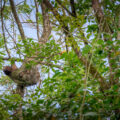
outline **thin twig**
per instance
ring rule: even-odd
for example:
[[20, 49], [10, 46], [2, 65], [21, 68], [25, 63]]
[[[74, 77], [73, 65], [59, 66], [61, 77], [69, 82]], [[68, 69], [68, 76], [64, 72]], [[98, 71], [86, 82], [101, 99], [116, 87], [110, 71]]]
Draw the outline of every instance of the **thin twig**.
[[37, 32], [38, 42], [40, 39], [39, 30], [40, 32], [39, 27], [39, 23], [38, 18], [39, 20], [38, 16], [38, 12], [39, 12], [38, 8], [38, 4], [36, 0], [34, 0], [36, 9], [36, 20], [37, 26], [36, 24]]
[[55, 0], [60, 4], [58, 5], [62, 5], [60, 6], [65, 9], [69, 15], [74, 16], [72, 17], [77, 17], [69, 11], [62, 3], [60, 0]]
[[7, 41], [5, 35], [4, 27], [3, 16], [3, 11], [5, 6], [5, 2], [4, 0], [4, 4], [2, 8], [2, 0], [1, 3], [1, 18], [2, 30], [4, 40], [5, 48], [10, 59], [11, 57], [9, 50], [7, 46]]

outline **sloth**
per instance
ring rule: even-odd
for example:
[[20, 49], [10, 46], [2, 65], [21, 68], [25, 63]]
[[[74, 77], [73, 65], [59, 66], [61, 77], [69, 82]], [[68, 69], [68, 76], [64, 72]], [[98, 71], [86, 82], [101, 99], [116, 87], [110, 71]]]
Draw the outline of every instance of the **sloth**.
[[40, 74], [38, 70], [38, 67], [37, 66], [33, 66], [29, 69], [27, 69], [25, 64], [23, 64], [20, 68], [16, 68], [18, 67], [14, 64], [10, 66], [5, 66], [3, 69], [3, 71], [5, 74], [6, 75], [12, 79], [17, 85], [26, 87], [27, 86], [35, 85], [39, 80], [40, 82]]

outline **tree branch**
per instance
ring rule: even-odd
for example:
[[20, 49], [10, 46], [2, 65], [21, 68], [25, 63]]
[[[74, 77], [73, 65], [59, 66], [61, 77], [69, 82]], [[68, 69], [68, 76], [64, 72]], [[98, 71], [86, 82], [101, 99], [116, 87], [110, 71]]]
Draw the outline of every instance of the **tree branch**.
[[22, 25], [18, 16], [16, 10], [14, 2], [14, 0], [9, 0], [12, 12], [18, 27], [21, 37], [23, 41], [24, 42], [26, 38], [24, 32]]
[[72, 13], [75, 17], [77, 16], [76, 13], [74, 0], [70, 0], [70, 2]]
[[62, 3], [60, 0], [56, 0], [61, 7], [65, 10], [66, 10], [68, 14], [74, 17], [76, 17], [75, 14], [71, 13]]
[[10, 33], [6, 26], [4, 24], [5, 28], [5, 29], [8, 34], [13, 41], [15, 45], [16, 48], [18, 48], [16, 49], [20, 51], [19, 57], [21, 58], [21, 53], [22, 55], [21, 51], [17, 45], [17, 44], [14, 38]]
[[110, 29], [110, 27], [108, 23], [105, 19], [104, 14], [100, 5], [99, 0], [92, 0], [92, 6], [96, 17], [99, 25], [99, 29], [103, 32], [110, 33], [110, 34], [114, 32]]
[[47, 42], [50, 34], [51, 34], [51, 27], [48, 13], [47, 8], [44, 3], [43, 1], [41, 4], [43, 19], [43, 30], [41, 38], [40, 37], [39, 43], [42, 43], [43, 44]]
[[117, 35], [117, 40], [120, 40], [120, 15], [119, 13], [118, 20], [118, 30], [119, 28]]
[[37, 31], [37, 33], [38, 41], [40, 40], [39, 30], [40, 32], [39, 27], [38, 14], [39, 10], [38, 9], [38, 4], [36, 0], [34, 0], [36, 9], [36, 19], [37, 27], [36, 25]]
[[[37, 60], [34, 61], [38, 64], [39, 64], [48, 66], [58, 68], [62, 70], [65, 70], [59, 65], [58, 65], [51, 63], [46, 62]], [[12, 59], [15, 61], [21, 61], [22, 62], [26, 60], [22, 59], [21, 59], [13, 57], [11, 59]], [[5, 60], [11, 60], [9, 59], [11, 58], [5, 57], [0, 57], [0, 59]], [[27, 61], [31, 61], [35, 59], [36, 58], [32, 59], [34, 58], [28, 58], [29, 60]]]
[[[97, 19], [100, 31], [103, 32], [104, 39], [104, 41], [107, 41], [108, 39], [104, 34], [105, 33], [110, 34], [108, 35], [112, 35], [113, 31], [110, 27], [109, 23], [107, 22], [109, 21], [106, 21], [105, 17], [100, 4], [99, 1], [100, 0], [92, 0], [92, 5], [96, 18]], [[111, 45], [112, 52], [110, 51], [107, 45], [108, 50], [108, 54], [107, 58], [108, 56], [109, 69], [110, 79], [109, 77], [110, 81], [109, 80], [110, 84], [111, 85], [115, 84], [115, 81], [117, 80], [114, 80], [115, 76], [114, 78], [114, 74], [113, 74], [116, 68], [116, 67], [113, 66], [117, 66], [116, 62], [112, 62], [114, 58], [112, 57], [112, 53], [113, 52], [115, 52], [114, 48], [114, 44]], [[112, 41], [112, 36], [110, 36], [109, 40]]]

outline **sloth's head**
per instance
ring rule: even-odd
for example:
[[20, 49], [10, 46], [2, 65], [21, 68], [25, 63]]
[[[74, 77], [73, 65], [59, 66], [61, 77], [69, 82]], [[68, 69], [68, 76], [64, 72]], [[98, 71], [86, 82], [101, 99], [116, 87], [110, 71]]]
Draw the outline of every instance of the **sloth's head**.
[[9, 76], [12, 72], [12, 67], [8, 66], [6, 66], [3, 68], [3, 72], [7, 75]]
[[11, 65], [13, 66], [5, 66], [3, 67], [3, 71], [6, 75], [10, 76], [10, 75], [13, 71], [17, 70], [17, 68], [15, 64]]

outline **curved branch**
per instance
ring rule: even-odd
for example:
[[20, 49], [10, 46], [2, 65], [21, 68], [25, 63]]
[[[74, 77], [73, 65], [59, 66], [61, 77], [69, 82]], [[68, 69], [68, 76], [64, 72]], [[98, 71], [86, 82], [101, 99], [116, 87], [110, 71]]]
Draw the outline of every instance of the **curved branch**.
[[43, 19], [43, 30], [42, 35], [39, 41], [39, 43], [42, 43], [43, 44], [47, 42], [49, 38], [49, 36], [51, 33], [51, 27], [50, 23], [49, 16], [47, 9], [47, 8], [43, 2], [41, 4], [42, 13]]
[[24, 32], [23, 28], [17, 13], [16, 10], [14, 2], [14, 0], [9, 0], [12, 12], [18, 27], [21, 37], [23, 41], [24, 44], [26, 38]]

